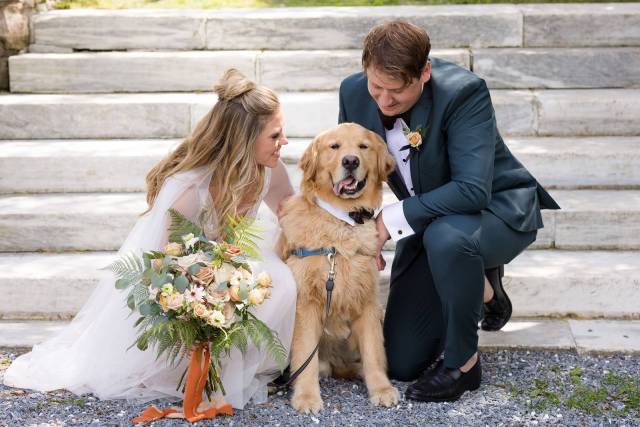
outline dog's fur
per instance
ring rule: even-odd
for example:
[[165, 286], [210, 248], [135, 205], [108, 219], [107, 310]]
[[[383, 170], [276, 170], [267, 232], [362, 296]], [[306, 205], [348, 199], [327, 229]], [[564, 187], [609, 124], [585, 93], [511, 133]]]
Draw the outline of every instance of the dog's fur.
[[[376, 134], [356, 124], [346, 123], [322, 133], [315, 138], [303, 155], [299, 164], [304, 173], [301, 185], [301, 193], [288, 200], [283, 206], [281, 213], [282, 233], [277, 245], [280, 255], [291, 269], [297, 282], [297, 303], [291, 362], [292, 372], [299, 368], [311, 353], [322, 337], [319, 353], [295, 381], [291, 406], [303, 413], [318, 413], [323, 406], [319, 385], [319, 374], [349, 377], [360, 373], [366, 382], [371, 402], [377, 405], [391, 406], [398, 402], [399, 394], [387, 378], [382, 329], [382, 310], [377, 298], [378, 274], [375, 260], [376, 254], [377, 231], [373, 220], [352, 226], [334, 217], [315, 204], [315, 196], [346, 212], [361, 208], [376, 209], [382, 202], [382, 184], [395, 165], [382, 139]], [[299, 258], [288, 254], [294, 248], [315, 249], [332, 246], [337, 249], [335, 285], [330, 315], [323, 326], [326, 298], [325, 283], [328, 276], [329, 264], [326, 256], [314, 256]], [[336, 194], [337, 183], [350, 173], [343, 165], [344, 156], [356, 156], [361, 164], [350, 174], [359, 182], [367, 182], [357, 194]]]

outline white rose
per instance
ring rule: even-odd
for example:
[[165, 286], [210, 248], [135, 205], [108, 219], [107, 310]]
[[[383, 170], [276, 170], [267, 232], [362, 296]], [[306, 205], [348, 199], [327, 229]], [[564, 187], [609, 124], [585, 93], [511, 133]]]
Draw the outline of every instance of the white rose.
[[172, 293], [174, 289], [173, 285], [170, 283], [165, 283], [161, 288], [163, 293], [167, 294], [168, 295]]
[[258, 288], [253, 288], [249, 293], [248, 297], [248, 301], [250, 305], [261, 305], [265, 298], [264, 292], [263, 294], [262, 289]]
[[180, 256], [182, 253], [182, 245], [179, 245], [181, 244], [174, 242], [170, 242], [172, 243], [167, 244], [163, 250], [163, 251], [166, 255], [175, 256]]
[[271, 288], [272, 286], [272, 280], [270, 275], [266, 272], [262, 272], [257, 276], [256, 281], [257, 285], [263, 288]]

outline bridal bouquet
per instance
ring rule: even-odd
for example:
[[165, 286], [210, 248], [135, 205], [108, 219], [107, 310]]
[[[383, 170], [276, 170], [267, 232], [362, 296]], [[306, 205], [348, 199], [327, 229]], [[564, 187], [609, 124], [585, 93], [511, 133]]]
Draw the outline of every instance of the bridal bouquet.
[[[232, 226], [227, 228], [225, 242], [208, 241], [201, 229], [174, 210], [170, 210], [171, 220], [169, 243], [160, 251], [146, 251], [141, 256], [130, 254], [114, 262], [108, 267], [118, 278], [115, 285], [117, 289], [128, 290], [127, 303], [130, 309], [140, 315], [135, 324], [140, 332], [134, 344], [142, 351], [154, 346], [159, 358], [165, 354], [173, 367], [177, 360], [190, 356], [190, 365], [179, 381], [178, 390], [187, 378], [184, 388], [184, 417], [191, 421], [214, 417], [219, 413], [233, 414], [231, 408], [212, 408], [206, 413], [198, 410], [203, 389], [211, 401], [211, 394], [216, 391], [225, 392], [220, 376], [220, 358], [236, 347], [244, 353], [250, 340], [256, 347], [265, 349], [283, 370], [287, 360], [287, 352], [273, 332], [251, 312], [251, 308], [259, 305], [270, 296], [272, 285], [271, 276], [263, 272], [254, 277], [247, 259], [258, 257], [255, 229], [244, 218], [237, 221], [230, 218]], [[164, 417], [176, 411], [172, 409], [162, 410], [150, 406], [136, 422], [143, 422]]]

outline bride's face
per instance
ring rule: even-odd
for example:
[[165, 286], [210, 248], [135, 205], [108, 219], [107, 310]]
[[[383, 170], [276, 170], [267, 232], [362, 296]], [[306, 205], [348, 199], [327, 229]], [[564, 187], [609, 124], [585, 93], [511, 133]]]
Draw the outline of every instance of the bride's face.
[[277, 166], [280, 156], [280, 147], [289, 143], [284, 132], [284, 117], [280, 108], [278, 111], [271, 117], [258, 137], [255, 146], [255, 157], [258, 164], [268, 167], [273, 168]]

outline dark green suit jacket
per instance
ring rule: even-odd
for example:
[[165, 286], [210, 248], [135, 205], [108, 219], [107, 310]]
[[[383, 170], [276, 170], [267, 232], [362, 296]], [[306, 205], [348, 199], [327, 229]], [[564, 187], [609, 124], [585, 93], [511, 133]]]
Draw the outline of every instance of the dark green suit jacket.
[[[475, 74], [450, 62], [433, 58], [431, 77], [425, 86], [421, 97], [412, 109], [410, 124], [411, 129], [428, 126], [427, 136], [419, 150], [411, 150], [410, 167], [415, 196], [410, 195], [399, 173], [394, 171], [387, 182], [399, 200], [404, 200], [403, 210], [409, 224], [417, 234], [422, 234], [429, 223], [437, 217], [454, 214], [476, 213], [486, 208], [518, 231], [532, 231], [543, 227], [540, 208], [559, 209], [557, 204], [530, 173], [511, 153], [497, 130], [495, 115], [486, 83]], [[362, 72], [347, 77], [340, 86], [340, 103], [339, 122], [355, 122], [375, 132], [385, 139], [385, 134], [376, 103], [367, 90], [367, 78]]]

